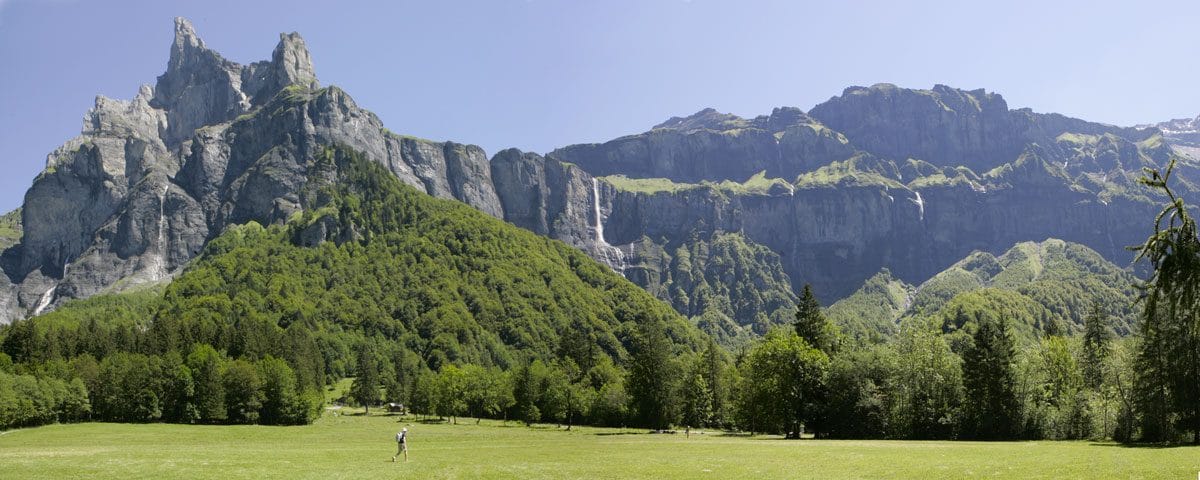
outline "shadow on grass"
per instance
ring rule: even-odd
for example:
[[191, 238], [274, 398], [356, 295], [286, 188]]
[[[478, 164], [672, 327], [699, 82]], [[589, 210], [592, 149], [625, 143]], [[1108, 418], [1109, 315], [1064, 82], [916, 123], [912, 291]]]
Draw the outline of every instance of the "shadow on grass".
[[1200, 447], [1200, 445], [1192, 443], [1129, 443], [1107, 442], [1090, 442], [1088, 446], [1107, 447], [1113, 447], [1139, 449], [1167, 449], [1193, 447]]

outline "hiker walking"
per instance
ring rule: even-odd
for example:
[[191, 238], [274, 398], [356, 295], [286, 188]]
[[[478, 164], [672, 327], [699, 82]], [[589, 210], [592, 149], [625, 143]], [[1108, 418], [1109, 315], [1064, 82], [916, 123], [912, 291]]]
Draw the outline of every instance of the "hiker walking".
[[392, 458], [393, 463], [396, 461], [397, 456], [403, 454], [405, 463], [408, 461], [407, 446], [407, 429], [406, 427], [396, 434], [396, 440], [398, 445], [398, 449], [396, 453]]

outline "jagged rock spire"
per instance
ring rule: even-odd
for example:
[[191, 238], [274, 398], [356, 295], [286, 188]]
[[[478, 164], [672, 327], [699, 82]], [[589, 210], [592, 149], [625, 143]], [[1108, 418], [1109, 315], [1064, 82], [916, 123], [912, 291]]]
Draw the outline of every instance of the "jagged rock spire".
[[273, 52], [271, 61], [273, 74], [278, 88], [294, 84], [302, 85], [309, 88], [318, 88], [318, 82], [309, 52], [303, 39], [298, 33], [280, 33], [280, 41]]
[[168, 70], [169, 71], [183, 67], [185, 60], [196, 51], [201, 50], [207, 50], [203, 40], [199, 38], [189, 20], [182, 17], [174, 18], [175, 34], [170, 56]]
[[206, 47], [188, 20], [181, 17], [175, 19], [175, 34], [167, 70], [157, 81], [152, 106], [167, 111], [167, 124], [162, 136], [166, 145], [174, 145], [190, 137], [196, 128], [228, 120], [246, 111], [250, 105], [248, 97], [242, 90], [242, 66], [224, 58], [218, 53]]

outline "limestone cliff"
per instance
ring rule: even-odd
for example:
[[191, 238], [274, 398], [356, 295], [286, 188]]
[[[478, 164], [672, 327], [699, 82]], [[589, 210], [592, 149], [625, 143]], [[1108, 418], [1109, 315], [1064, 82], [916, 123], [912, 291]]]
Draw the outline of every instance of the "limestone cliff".
[[[166, 71], [128, 101], [98, 97], [79, 135], [53, 152], [25, 197], [18, 243], [0, 254], [0, 323], [49, 310], [67, 300], [169, 279], [227, 227], [247, 222], [279, 223], [300, 212], [313, 156], [329, 145], [344, 145], [383, 165], [401, 180], [437, 197], [456, 199], [496, 217], [582, 249], [729, 339], [786, 319], [796, 286], [811, 282], [826, 303], [849, 294], [883, 267], [903, 283], [918, 284], [975, 250], [997, 253], [1018, 242], [1054, 237], [1084, 244], [1119, 264], [1132, 258], [1124, 247], [1144, 239], [1159, 202], [1134, 183], [1142, 166], [1163, 166], [1180, 147], [1155, 128], [1123, 128], [1009, 107], [999, 94], [937, 86], [927, 91], [884, 85], [853, 87], [808, 112], [786, 106], [750, 120], [708, 109], [659, 124], [647, 132], [597, 144], [566, 146], [545, 155], [505, 149], [490, 159], [476, 146], [395, 135], [340, 88], [320, 86], [309, 52], [299, 34], [282, 34], [269, 60], [241, 65], [206, 47], [189, 22], [177, 18]], [[1186, 194], [1199, 192], [1200, 163], [1183, 162], [1175, 180]]]
[[131, 101], [99, 98], [85, 117], [81, 134], [50, 154], [45, 167], [26, 194], [22, 218], [24, 230], [19, 244], [5, 251], [0, 265], [5, 274], [0, 286], [0, 323], [45, 311], [66, 300], [166, 279], [200, 252], [205, 243], [230, 225], [251, 221], [280, 223], [299, 210], [306, 164], [323, 145], [341, 144], [359, 150], [410, 184], [436, 196], [461, 200], [497, 217], [503, 217], [502, 205], [490, 179], [491, 171], [487, 156], [478, 147], [398, 136], [387, 131], [375, 115], [358, 107], [348, 95], [335, 87], [319, 88], [309, 52], [299, 34], [282, 34], [270, 60], [241, 66], [208, 49], [187, 20], [178, 18], [167, 69], [154, 86], [143, 86]]

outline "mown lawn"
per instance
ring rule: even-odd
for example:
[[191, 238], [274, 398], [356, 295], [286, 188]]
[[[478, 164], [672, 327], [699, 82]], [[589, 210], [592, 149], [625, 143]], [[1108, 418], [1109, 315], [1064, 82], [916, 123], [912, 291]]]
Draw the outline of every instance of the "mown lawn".
[[[999, 443], [892, 441], [786, 441], [775, 438], [726, 436], [717, 434], [653, 435], [631, 430], [578, 428], [568, 432], [552, 426], [527, 428], [514, 423], [460, 421], [459, 425], [431, 424], [388, 416], [327, 415], [313, 425], [296, 427], [93, 424], [59, 425], [7, 432], [0, 436], [0, 478], [97, 478], [402, 478], [425, 479], [450, 478], [823, 478], [1195, 478], [1200, 470], [1200, 447], [1134, 448], [1084, 442], [1033, 442]], [[392, 463], [394, 433], [407, 424], [411, 437], [410, 463]]]

